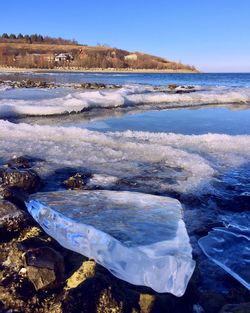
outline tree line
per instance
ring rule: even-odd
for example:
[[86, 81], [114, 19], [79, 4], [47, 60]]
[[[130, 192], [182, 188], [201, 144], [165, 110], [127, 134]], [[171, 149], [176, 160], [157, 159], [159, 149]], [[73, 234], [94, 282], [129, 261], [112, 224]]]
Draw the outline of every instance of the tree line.
[[41, 43], [48, 44], [68, 45], [76, 45], [79, 43], [74, 39], [64, 39], [60, 37], [57, 37], [43, 36], [40, 34], [30, 34], [32, 35], [24, 34], [20, 33], [17, 35], [13, 33], [7, 34], [9, 33], [3, 33], [0, 37], [0, 42], [13, 42], [13, 43], [17, 42], [24, 43], [28, 43], [33, 44], [31, 43], [36, 43], [43, 44]]

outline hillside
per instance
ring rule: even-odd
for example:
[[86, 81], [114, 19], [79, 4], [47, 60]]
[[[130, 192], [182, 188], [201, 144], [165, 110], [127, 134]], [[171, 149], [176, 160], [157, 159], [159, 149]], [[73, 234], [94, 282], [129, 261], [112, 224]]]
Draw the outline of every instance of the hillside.
[[75, 43], [63, 44], [32, 43], [12, 40], [5, 40], [5, 42], [0, 41], [0, 66], [5, 67], [25, 68], [46, 69], [110, 69], [133, 70], [138, 70], [142, 69], [149, 70], [170, 71], [197, 72], [195, 67], [174, 62], [172, 62], [163, 58], [139, 52], [129, 52], [125, 50], [103, 46], [92, 46], [80, 45]]

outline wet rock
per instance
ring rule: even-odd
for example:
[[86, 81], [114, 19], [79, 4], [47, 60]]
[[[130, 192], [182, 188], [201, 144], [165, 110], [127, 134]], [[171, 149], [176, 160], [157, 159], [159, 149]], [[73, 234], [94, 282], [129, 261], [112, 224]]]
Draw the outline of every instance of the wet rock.
[[167, 87], [168, 91], [171, 93], [179, 94], [186, 93], [194, 92], [195, 91], [195, 87], [193, 86], [188, 85], [186, 86], [184, 85], [180, 86], [176, 84], [169, 84]]
[[30, 168], [31, 166], [29, 162], [29, 159], [24, 157], [16, 157], [18, 158], [14, 158], [8, 161], [8, 167], [13, 168]]
[[102, 89], [106, 88], [106, 85], [101, 83], [97, 84], [99, 83], [85, 83], [81, 84], [81, 87], [87, 89]]
[[76, 288], [81, 284], [88, 278], [94, 277], [95, 273], [96, 262], [92, 260], [88, 261], [86, 261], [82, 263], [80, 267], [67, 279], [66, 288], [67, 289], [69, 290], [70, 289]]
[[63, 281], [64, 275], [64, 262], [63, 258], [60, 253], [51, 248], [47, 247], [43, 247], [35, 249], [29, 250], [24, 256], [27, 271], [27, 275], [29, 279], [33, 284], [36, 290], [38, 290], [53, 286], [54, 287]]
[[[140, 312], [138, 311], [132, 311], [132, 305], [128, 303], [133, 301], [135, 305], [137, 298], [127, 289], [123, 290], [121, 286], [119, 286], [119, 281], [111, 277], [106, 271], [102, 272], [102, 268], [98, 268], [98, 270], [93, 277], [92, 273], [88, 276], [81, 275], [83, 280], [80, 284], [75, 287], [71, 288], [68, 287], [64, 296], [63, 303], [63, 312], [71, 313], [86, 312], [107, 313], [111, 312], [115, 313], [134, 312]], [[79, 282], [82, 280], [80, 278]]]
[[26, 239], [25, 239], [18, 242], [17, 245], [18, 249], [24, 252], [26, 252], [30, 250], [43, 247], [47, 245], [48, 243], [45, 238], [39, 237], [31, 237]]
[[16, 187], [28, 192], [33, 192], [37, 190], [41, 183], [41, 179], [35, 171], [28, 169], [21, 169], [3, 168], [4, 167], [0, 168], [0, 187]]
[[92, 175], [89, 173], [79, 174], [81, 173], [76, 173], [75, 175], [70, 177], [66, 180], [64, 181], [64, 185], [69, 189], [85, 189], [85, 187], [88, 181], [91, 177]]
[[250, 302], [246, 303], [234, 304], [227, 304], [218, 312], [221, 313], [250, 313]]
[[45, 81], [38, 81], [27, 79], [28, 80], [24, 80], [13, 82], [12, 85], [13, 87], [18, 88], [54, 88], [57, 86], [53, 83], [49, 83]]
[[170, 90], [174, 90], [179, 86], [176, 84], [170, 84], [166, 87]]
[[88, 82], [84, 83], [77, 85], [72, 86], [76, 89], [80, 88], [81, 89], [96, 89], [94, 90], [99, 89], [114, 89], [122, 87], [118, 85], [107, 84], [99, 83], [95, 83]]
[[36, 161], [41, 161], [40, 159], [36, 159], [32, 157], [28, 156], [20, 156], [18, 157], [14, 157], [7, 162], [8, 167], [15, 169], [27, 169], [31, 168]]
[[0, 199], [6, 200], [10, 202], [15, 204], [19, 209], [26, 211], [26, 207], [25, 202], [27, 200], [28, 196], [28, 194], [20, 189], [18, 188], [13, 187], [3, 186], [0, 185]]
[[5, 200], [0, 200], [0, 240], [2, 240], [7, 236], [14, 233], [19, 233], [25, 226], [30, 218], [27, 213], [18, 209], [14, 204], [9, 202]]

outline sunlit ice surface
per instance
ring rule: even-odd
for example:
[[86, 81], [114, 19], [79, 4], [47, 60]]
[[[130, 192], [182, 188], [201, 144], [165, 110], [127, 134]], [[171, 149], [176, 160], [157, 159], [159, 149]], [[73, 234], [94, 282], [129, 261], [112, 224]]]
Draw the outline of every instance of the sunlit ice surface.
[[192, 258], [192, 251], [184, 222], [182, 218], [182, 208], [180, 202], [175, 199], [133, 192], [99, 191], [58, 191], [60, 192], [39, 193], [32, 195], [27, 205], [29, 212], [48, 234], [57, 240], [60, 244], [69, 249], [94, 259], [119, 278], [136, 285], [142, 285], [150, 287], [158, 292], [168, 292], [181, 297], [184, 293], [195, 266], [195, 262]]

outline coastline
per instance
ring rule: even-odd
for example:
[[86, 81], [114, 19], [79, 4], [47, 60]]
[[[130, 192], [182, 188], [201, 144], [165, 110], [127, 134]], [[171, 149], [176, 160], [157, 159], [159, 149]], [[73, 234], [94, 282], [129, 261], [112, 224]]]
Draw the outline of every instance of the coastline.
[[199, 71], [187, 70], [179, 69], [181, 70], [168, 70], [146, 69], [130, 69], [116, 68], [118, 69], [110, 68], [106, 69], [100, 68], [95, 68], [91, 69], [87, 68], [56, 68], [52, 69], [36, 68], [27, 68], [5, 67], [0, 67], [0, 72], [11, 72], [15, 73], [32, 72], [42, 72], [40, 73], [49, 72], [78, 72], [101, 73], [99, 72], [106, 73], [158, 73], [170, 73], [177, 74], [175, 73], [193, 74], [200, 73]]

